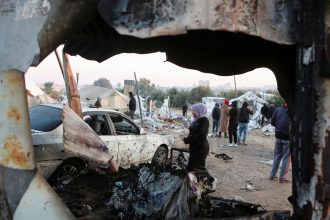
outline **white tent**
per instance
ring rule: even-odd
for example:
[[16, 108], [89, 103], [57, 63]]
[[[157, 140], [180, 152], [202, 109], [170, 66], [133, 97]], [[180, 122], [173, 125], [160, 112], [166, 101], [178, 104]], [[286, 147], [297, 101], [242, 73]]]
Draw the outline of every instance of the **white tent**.
[[27, 78], [26, 77], [25, 81], [27, 93], [28, 106], [30, 107], [34, 105], [45, 103], [57, 103], [59, 102], [50, 97], [44, 92], [35, 84]]
[[129, 99], [129, 98], [123, 94], [117, 91], [117, 90], [94, 86], [88, 85], [84, 85], [79, 88], [80, 99], [82, 104], [82, 106], [87, 106], [94, 105], [96, 100], [97, 100], [97, 97], [101, 97], [101, 101], [102, 107], [114, 109], [118, 109], [120, 111], [126, 111], [128, 108], [127, 103], [128, 105]]
[[249, 129], [258, 128], [260, 128], [259, 121], [261, 118], [261, 109], [264, 103], [266, 103], [266, 101], [265, 101], [259, 97], [254, 93], [251, 91], [249, 91], [236, 98], [230, 100], [231, 104], [234, 101], [238, 101], [240, 107], [246, 100], [248, 103], [252, 103], [254, 113], [249, 122]]

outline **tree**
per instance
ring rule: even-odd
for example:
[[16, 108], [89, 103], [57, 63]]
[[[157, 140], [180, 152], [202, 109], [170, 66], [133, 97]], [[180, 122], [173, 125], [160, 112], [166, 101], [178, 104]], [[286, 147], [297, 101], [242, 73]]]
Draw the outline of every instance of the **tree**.
[[49, 94], [53, 92], [54, 91], [53, 84], [55, 83], [51, 82], [46, 82], [42, 84], [44, 85], [43, 86], [42, 90], [47, 94]]
[[267, 102], [270, 104], [274, 104], [274, 106], [280, 106], [284, 103], [284, 99], [279, 95], [275, 95], [274, 93], [274, 96], [270, 98], [267, 99]]
[[139, 94], [142, 96], [150, 96], [151, 94], [155, 89], [155, 84], [151, 83], [152, 82], [148, 79], [144, 78], [140, 78], [139, 83], [138, 81], [139, 90]]
[[203, 97], [214, 96], [214, 95], [211, 90], [210, 87], [206, 87], [200, 86], [194, 88], [190, 91], [189, 100], [190, 103], [201, 102]]
[[227, 99], [231, 99], [236, 98], [244, 94], [246, 92], [242, 90], [236, 90], [236, 93], [235, 90], [227, 90], [229, 91], [224, 91], [220, 92], [219, 96], [220, 94], [220, 96], [225, 98]]
[[109, 80], [106, 78], [101, 78], [97, 79], [96, 81], [94, 81], [93, 85], [95, 86], [107, 88], [112, 89], [112, 86], [110, 80]]

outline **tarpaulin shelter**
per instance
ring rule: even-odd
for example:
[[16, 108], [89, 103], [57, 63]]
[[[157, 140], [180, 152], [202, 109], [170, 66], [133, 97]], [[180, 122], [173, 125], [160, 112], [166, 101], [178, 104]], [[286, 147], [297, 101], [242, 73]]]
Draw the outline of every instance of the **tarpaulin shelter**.
[[128, 105], [129, 99], [129, 98], [123, 94], [117, 91], [117, 90], [100, 87], [88, 85], [84, 85], [79, 88], [79, 92], [82, 105], [83, 106], [87, 106], [94, 105], [96, 100], [97, 100], [97, 96], [101, 98], [101, 101], [102, 107], [114, 109], [118, 109], [120, 111], [126, 111], [128, 108], [127, 103]]
[[25, 82], [27, 95], [28, 105], [30, 107], [34, 105], [46, 103], [58, 103], [58, 101], [54, 99], [49, 96], [43, 91], [34, 83], [28, 79], [26, 77]]

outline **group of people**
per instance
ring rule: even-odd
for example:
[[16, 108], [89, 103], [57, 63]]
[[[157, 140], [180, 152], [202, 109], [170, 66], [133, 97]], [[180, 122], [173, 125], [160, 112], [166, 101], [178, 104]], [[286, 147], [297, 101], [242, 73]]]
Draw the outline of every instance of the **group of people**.
[[[183, 139], [184, 143], [190, 145], [190, 155], [187, 168], [188, 171], [204, 171], [210, 182], [214, 184], [216, 179], [209, 174], [205, 167], [205, 163], [209, 150], [209, 144], [207, 139], [209, 128], [209, 122], [207, 112], [207, 106], [203, 103], [198, 103], [193, 105], [192, 106], [192, 110], [193, 120], [189, 128], [189, 135]], [[277, 178], [276, 174], [280, 164], [282, 162], [280, 171], [279, 182], [282, 183], [288, 182], [287, 177], [291, 161], [289, 139], [289, 126], [290, 122], [288, 114], [287, 104], [285, 102], [283, 106], [276, 108], [271, 118], [271, 123], [275, 128], [275, 140], [274, 158], [272, 168], [269, 179], [273, 180]], [[248, 107], [248, 103], [244, 102], [241, 108], [237, 107], [237, 101], [233, 101], [229, 110], [229, 101], [225, 100], [222, 106], [216, 104], [212, 112], [213, 124], [212, 131], [216, 132], [219, 124], [227, 127], [227, 122], [228, 124], [229, 145], [232, 146], [232, 139], [237, 147], [237, 126], [241, 126], [239, 128], [238, 144], [242, 139], [242, 143], [245, 143], [248, 124], [249, 120], [249, 114], [253, 113]], [[219, 134], [220, 138], [223, 131], [227, 136], [227, 130], [221, 130], [220, 128]], [[228, 119], [225, 120], [226, 115]]]
[[[229, 139], [229, 146], [237, 146], [237, 144], [241, 144], [246, 145], [246, 141], [248, 125], [249, 121], [249, 115], [254, 113], [248, 107], [248, 103], [245, 101], [240, 109], [237, 105], [238, 103], [237, 101], [233, 101], [229, 109], [229, 101], [224, 99], [224, 103], [220, 107], [219, 103], [216, 103], [212, 111], [213, 126], [212, 130], [213, 136], [222, 137], [222, 133], [224, 133], [224, 137]], [[237, 135], [237, 129], [239, 125], [239, 132]], [[218, 128], [220, 123], [220, 129]]]

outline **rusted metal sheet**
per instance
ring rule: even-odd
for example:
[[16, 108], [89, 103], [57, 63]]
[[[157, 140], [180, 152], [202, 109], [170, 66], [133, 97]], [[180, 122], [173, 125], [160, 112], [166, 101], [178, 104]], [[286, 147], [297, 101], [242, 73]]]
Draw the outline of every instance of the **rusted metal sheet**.
[[80, 96], [78, 91], [77, 86], [71, 67], [69, 60], [69, 55], [65, 53], [63, 53], [63, 62], [64, 70], [63, 75], [66, 88], [67, 96], [69, 105], [72, 110], [78, 115], [82, 118], [83, 114], [82, 113], [82, 109], [80, 100]]
[[[36, 172], [28, 115], [26, 92], [23, 73], [15, 70], [9, 70], [0, 72], [0, 95], [1, 99], [0, 106], [0, 173], [0, 204], [1, 208], [0, 215], [0, 219], [18, 219], [35, 218], [39, 219], [50, 218], [54, 219], [52, 210], [56, 207], [57, 217], [67, 219], [73, 218], [70, 212], [54, 193], [47, 183], [40, 178]], [[47, 201], [52, 206], [46, 211], [41, 209], [34, 203], [22, 203], [23, 198], [29, 199], [34, 199], [47, 198], [47, 200], [39, 200], [45, 203]], [[39, 181], [35, 188], [31, 191], [31, 187], [36, 177]], [[22, 209], [30, 211], [23, 211], [21, 216], [15, 215]], [[31, 204], [38, 209], [31, 208]], [[48, 189], [43, 192], [42, 189]]]
[[94, 132], [92, 128], [79, 117], [76, 113], [71, 110], [68, 106], [64, 105], [63, 110], [63, 134], [64, 148], [68, 151], [80, 156], [86, 157], [91, 160], [102, 163], [111, 165], [112, 170], [118, 171], [118, 167], [113, 158], [116, 155], [111, 155], [106, 145], [100, 137]]
[[292, 1], [280, 1], [266, 0], [262, 1], [252, 0], [235, 0], [231, 1], [225, 0], [206, 0], [202, 1], [198, 0], [183, 1], [169, 0], [155, 0], [139, 1], [127, 0], [123, 1], [109, 0], [101, 0], [98, 9], [102, 17], [107, 21], [108, 25], [114, 27], [120, 34], [142, 37], [142, 38], [160, 36], [183, 34], [190, 30], [212, 30], [234, 32], [239, 32], [261, 37], [267, 40], [285, 44], [292, 44], [296, 42], [290, 32], [293, 28], [292, 23], [294, 9]]
[[0, 95], [1, 99], [0, 106], [0, 128], [1, 132], [0, 139], [0, 164], [4, 166], [19, 169], [33, 169], [35, 166], [31, 136], [29, 130], [29, 121], [27, 115], [27, 103], [24, 78], [23, 73], [17, 71], [11, 70], [12, 71], [0, 72]]

